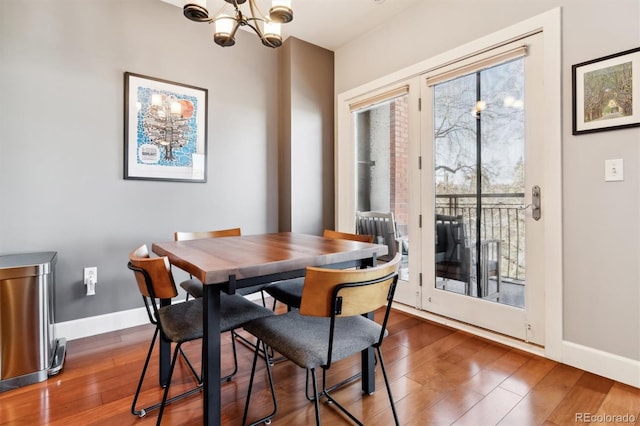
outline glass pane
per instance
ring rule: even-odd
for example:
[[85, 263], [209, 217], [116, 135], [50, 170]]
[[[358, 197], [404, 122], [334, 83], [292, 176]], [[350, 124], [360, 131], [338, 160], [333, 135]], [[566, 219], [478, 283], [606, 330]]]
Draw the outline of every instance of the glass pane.
[[[524, 294], [525, 272], [524, 268], [525, 228], [524, 211], [521, 207], [524, 203], [524, 163], [525, 133], [524, 110], [524, 59], [519, 59], [481, 71], [481, 97], [486, 103], [486, 108], [482, 113], [482, 162], [483, 172], [482, 187], [483, 217], [481, 235], [482, 241], [499, 241], [500, 257], [501, 289], [496, 288], [497, 280], [489, 280], [489, 292], [485, 298], [499, 292], [492, 300], [515, 306], [524, 307]], [[486, 249], [497, 250], [496, 244], [488, 244]], [[497, 259], [497, 253], [488, 253], [489, 259]]]
[[474, 295], [473, 246], [472, 236], [475, 231], [476, 213], [477, 171], [477, 134], [475, 109], [476, 101], [476, 75], [470, 74], [434, 86], [434, 162], [436, 203], [435, 246], [436, 287], [464, 294]]
[[405, 95], [354, 113], [356, 133], [356, 173], [357, 191], [356, 210], [362, 211], [393, 212], [396, 224], [397, 236], [403, 256], [399, 279], [408, 280], [408, 249], [409, 243], [408, 228], [409, 204], [408, 159], [409, 147], [408, 97]]
[[522, 208], [524, 187], [524, 60], [519, 59], [442, 83], [434, 86], [434, 172], [436, 200], [435, 247], [436, 287], [442, 289], [520, 307], [524, 306], [524, 217]]

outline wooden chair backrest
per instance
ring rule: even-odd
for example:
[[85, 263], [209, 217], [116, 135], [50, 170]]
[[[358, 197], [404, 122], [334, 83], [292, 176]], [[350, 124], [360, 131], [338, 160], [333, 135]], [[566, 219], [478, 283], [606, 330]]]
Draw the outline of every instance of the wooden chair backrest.
[[146, 297], [153, 297], [148, 286], [151, 286], [155, 298], [170, 299], [178, 295], [177, 289], [170, 270], [170, 264], [167, 257], [158, 257], [150, 258], [147, 246], [143, 244], [129, 254], [129, 260], [132, 266], [142, 269], [149, 275], [149, 284], [144, 274], [134, 270], [134, 274], [141, 294]]
[[338, 239], [350, 240], [371, 243], [375, 240], [373, 235], [360, 234], [355, 234], [336, 231], [330, 230], [324, 230], [323, 235], [325, 238]]
[[182, 231], [174, 232], [174, 241], [183, 241], [199, 239], [210, 238], [226, 237], [233, 236], [241, 236], [241, 228], [231, 228], [231, 229], [197, 232], [184, 232]]
[[397, 273], [402, 255], [398, 253], [392, 260], [372, 268], [362, 269], [339, 270], [313, 267], [307, 267], [299, 313], [302, 315], [328, 317], [332, 316], [332, 302], [335, 288], [342, 284], [351, 283], [363, 283], [388, 277], [380, 283], [346, 288], [340, 290], [338, 295], [343, 297], [342, 312], [339, 316], [349, 316], [358, 315], [373, 311], [387, 303], [387, 295]]

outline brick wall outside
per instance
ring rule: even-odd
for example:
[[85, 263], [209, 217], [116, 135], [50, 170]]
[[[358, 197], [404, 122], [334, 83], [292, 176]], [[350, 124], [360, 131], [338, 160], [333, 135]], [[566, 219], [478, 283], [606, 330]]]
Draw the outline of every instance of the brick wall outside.
[[409, 174], [409, 137], [408, 106], [407, 97], [402, 97], [392, 101], [390, 109], [390, 148], [391, 152], [390, 161], [390, 169], [391, 183], [390, 200], [391, 210], [394, 214], [397, 225], [402, 234], [406, 233], [406, 229], [408, 222]]

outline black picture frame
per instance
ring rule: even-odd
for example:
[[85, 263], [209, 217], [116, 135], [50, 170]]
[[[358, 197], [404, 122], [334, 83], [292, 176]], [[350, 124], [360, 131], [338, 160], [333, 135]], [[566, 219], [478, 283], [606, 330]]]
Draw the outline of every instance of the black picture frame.
[[572, 112], [573, 124], [572, 129], [574, 135], [621, 129], [640, 126], [640, 47], [573, 65], [572, 70]]
[[203, 183], [207, 181], [207, 145], [208, 89], [129, 72], [124, 72], [124, 179], [129, 179]]

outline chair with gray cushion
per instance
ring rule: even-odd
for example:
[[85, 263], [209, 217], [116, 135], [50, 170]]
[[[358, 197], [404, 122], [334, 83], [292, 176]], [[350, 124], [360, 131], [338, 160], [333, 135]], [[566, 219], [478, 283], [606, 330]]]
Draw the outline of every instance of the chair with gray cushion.
[[[289, 311], [293, 308], [299, 309], [303, 290], [304, 277], [300, 278], [296, 278], [274, 282], [265, 287], [264, 291], [268, 294], [273, 297], [274, 301], [273, 307], [275, 311], [276, 302], [280, 302], [286, 305]], [[360, 235], [329, 230], [324, 230], [323, 235], [325, 238], [349, 240], [372, 243], [374, 238], [372, 235]]]
[[[201, 297], [180, 303], [158, 306], [158, 299], [169, 300], [175, 298], [178, 294], [167, 257], [150, 258], [147, 245], [142, 245], [130, 253], [128, 267], [133, 271], [151, 323], [156, 327], [133, 400], [131, 408], [132, 414], [142, 417], [152, 410], [160, 408], [157, 421], [159, 426], [166, 405], [201, 391], [202, 387], [201, 376], [197, 374], [191, 363], [182, 350], [182, 344], [203, 338], [202, 316], [203, 310]], [[157, 338], [160, 333], [163, 338], [175, 344], [167, 382], [161, 402], [137, 410], [136, 405]], [[228, 295], [223, 293], [221, 296], [220, 331], [225, 332], [240, 328], [247, 322], [261, 317], [274, 315], [272, 311], [237, 295]], [[173, 397], [168, 398], [171, 381], [175, 365], [179, 355], [183, 356], [196, 382], [193, 388]]]
[[[220, 230], [191, 232], [183, 231], [174, 232], [174, 241], [186, 241], [198, 239], [211, 238], [236, 237], [241, 235], [241, 228], [231, 228]], [[203, 295], [203, 285], [198, 279], [191, 277], [179, 284], [187, 293], [187, 300], [191, 297], [200, 299]], [[237, 371], [237, 355], [235, 343], [236, 339], [239, 339], [239, 342], [253, 349], [253, 343], [248, 340], [243, 336], [238, 334], [233, 330], [231, 334], [232, 340], [234, 363], [234, 371], [225, 378], [230, 379]], [[265, 296], [262, 290], [269, 283], [246, 287], [236, 289], [236, 294], [243, 296], [259, 292], [262, 300], [262, 305], [266, 306]]]
[[[379, 364], [382, 370], [396, 426], [399, 423], [380, 347], [387, 333], [386, 326], [398, 278], [397, 274], [401, 258], [399, 252], [391, 261], [372, 268], [362, 269], [341, 270], [307, 267], [300, 309], [248, 322], [243, 328], [256, 337], [265, 350], [267, 346], [286, 357], [302, 368], [306, 369], [312, 380], [313, 395], [310, 399], [315, 403], [316, 425], [320, 424], [319, 397], [324, 397], [357, 424], [363, 424], [330, 394], [326, 382], [326, 373], [334, 363], [370, 348], [375, 348]], [[246, 426], [259, 349], [256, 347], [242, 424]], [[385, 307], [383, 320], [379, 323], [363, 315], [375, 311], [381, 307]], [[272, 385], [273, 411], [252, 425], [268, 421], [276, 414], [277, 406]], [[318, 392], [316, 372], [318, 368], [322, 368], [322, 390]], [[266, 366], [267, 375], [271, 379], [271, 367], [267, 359]]]
[[[462, 282], [465, 287], [465, 294], [470, 295], [472, 281], [477, 280], [476, 261], [476, 244], [469, 237], [465, 227], [463, 215], [452, 216], [440, 214], [436, 214], [435, 221], [435, 273], [436, 277]], [[487, 297], [490, 276], [496, 279], [496, 290], [499, 294], [501, 287], [500, 265], [501, 255], [501, 245], [498, 239], [481, 240], [480, 249], [481, 249], [480, 264], [481, 275], [476, 297]]]

